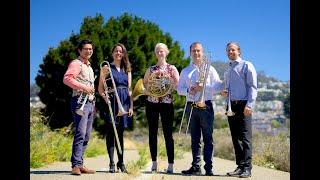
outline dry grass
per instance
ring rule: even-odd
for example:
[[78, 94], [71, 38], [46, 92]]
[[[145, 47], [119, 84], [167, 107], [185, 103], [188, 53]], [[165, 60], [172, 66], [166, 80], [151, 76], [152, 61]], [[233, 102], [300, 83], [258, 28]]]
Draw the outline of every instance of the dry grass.
[[[290, 172], [290, 141], [288, 133], [281, 134], [276, 136], [272, 136], [257, 132], [253, 133], [253, 153], [252, 162], [253, 164], [266, 167], [283, 171]], [[214, 145], [215, 152], [215, 156], [225, 159], [231, 160], [235, 160], [234, 150], [231, 138], [230, 130], [227, 128], [223, 129], [214, 129], [214, 135], [215, 147]]]
[[[53, 131], [46, 125], [47, 119], [38, 111], [31, 108], [30, 115], [30, 168], [38, 168], [51, 163], [58, 161], [69, 161], [71, 156], [71, 152], [73, 137], [72, 133], [71, 126], [57, 130]], [[93, 132], [84, 157], [92, 157], [106, 153], [104, 140], [98, 138], [96, 132]]]

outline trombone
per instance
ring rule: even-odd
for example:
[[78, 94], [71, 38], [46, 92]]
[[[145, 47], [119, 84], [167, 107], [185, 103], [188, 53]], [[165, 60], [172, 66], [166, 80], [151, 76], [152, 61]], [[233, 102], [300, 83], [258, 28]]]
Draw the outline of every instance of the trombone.
[[[187, 93], [186, 100], [184, 108], [182, 117], [179, 130], [179, 134], [180, 136], [181, 131], [184, 118], [184, 117], [186, 113], [188, 101], [189, 93]], [[191, 111], [190, 109], [189, 114], [191, 112], [192, 114], [193, 106], [191, 106]], [[189, 117], [188, 121], [189, 123], [190, 121], [191, 115], [189, 115]], [[188, 122], [187, 128], [188, 129], [189, 124]], [[190, 83], [189, 90], [191, 86], [191, 85]]]
[[[108, 87], [106, 83], [105, 79], [103, 79], [103, 84], [105, 92], [106, 97], [105, 100], [108, 106], [110, 115], [111, 117], [113, 128], [116, 140], [116, 143], [120, 154], [122, 154], [122, 151], [118, 135], [116, 127], [113, 113], [111, 103], [109, 94], [111, 91], [112, 90], [108, 91]], [[115, 94], [118, 106], [118, 114], [115, 116], [122, 116], [129, 113], [124, 110], [124, 109], [119, 98], [113, 76], [110, 65], [108, 61], [103, 61], [100, 65], [100, 71], [102, 68], [104, 63], [107, 63], [108, 68], [112, 82], [113, 86], [113, 90]]]
[[[77, 102], [80, 106], [81, 103], [81, 107], [76, 109], [75, 111], [78, 115], [83, 116], [84, 116], [85, 112], [84, 111], [84, 106], [86, 103], [89, 97], [89, 94], [82, 91], [77, 101]], [[97, 76], [95, 75], [94, 80], [94, 82]]]
[[107, 63], [108, 68], [110, 75], [111, 81], [112, 79], [113, 90], [109, 91], [108, 90], [107, 92], [108, 88], [104, 80], [104, 86], [106, 93], [105, 92], [106, 96], [108, 92], [110, 92], [114, 91], [118, 106], [118, 112], [117, 116], [122, 116], [126, 114], [127, 114], [129, 113], [125, 111], [122, 105], [117, 91], [115, 82], [113, 76], [110, 65], [108, 61], [102, 61], [100, 65], [100, 69], [102, 69], [104, 63]]

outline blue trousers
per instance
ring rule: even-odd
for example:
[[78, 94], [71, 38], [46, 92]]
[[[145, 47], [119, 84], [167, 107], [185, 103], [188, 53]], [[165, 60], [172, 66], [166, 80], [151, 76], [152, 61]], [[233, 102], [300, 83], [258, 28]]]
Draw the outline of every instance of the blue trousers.
[[199, 168], [200, 168], [201, 164], [201, 156], [200, 152], [201, 148], [201, 143], [200, 141], [201, 137], [201, 133], [202, 133], [204, 145], [203, 151], [203, 155], [205, 163], [204, 168], [206, 170], [212, 169], [212, 158], [214, 153], [213, 144], [213, 129], [214, 113], [211, 101], [206, 101], [206, 109], [193, 108], [191, 117], [190, 121], [191, 141], [192, 155], [193, 157], [192, 166]]
[[76, 108], [80, 106], [77, 102], [77, 98], [75, 95], [71, 100], [71, 109], [73, 117], [74, 122], [75, 130], [74, 138], [72, 148], [72, 153], [71, 160], [72, 168], [77, 166], [78, 167], [82, 167], [83, 165], [83, 156], [87, 146], [91, 134], [94, 115], [94, 102], [89, 102], [88, 100], [84, 106], [84, 109], [85, 115], [81, 116], [75, 113]]

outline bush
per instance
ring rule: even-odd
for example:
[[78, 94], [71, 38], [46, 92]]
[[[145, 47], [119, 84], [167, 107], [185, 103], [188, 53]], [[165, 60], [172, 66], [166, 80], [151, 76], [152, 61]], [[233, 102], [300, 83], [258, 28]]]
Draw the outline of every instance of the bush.
[[214, 128], [216, 129], [225, 128], [229, 127], [228, 121], [225, 115], [217, 114], [216, 116], [215, 114], [214, 121]]
[[[51, 163], [58, 161], [69, 161], [71, 156], [72, 143], [73, 139], [73, 133], [71, 124], [68, 128], [56, 129], [55, 131], [51, 131], [47, 124], [47, 118], [42, 115], [39, 111], [35, 109], [31, 109], [30, 114], [30, 168], [38, 168]], [[96, 132], [93, 132], [86, 151], [85, 153], [85, 157], [91, 157], [96, 156], [101, 154], [105, 154], [105, 148], [104, 141], [97, 138]]]
[[[253, 145], [252, 162], [253, 164], [266, 167], [283, 171], [290, 172], [290, 140], [289, 133], [284, 133], [274, 136], [270, 136], [256, 131], [253, 135], [253, 142], [252, 147]], [[235, 156], [231, 136], [230, 131], [227, 127], [223, 129], [218, 129], [214, 130], [214, 155], [217, 157], [230, 160], [235, 160]]]
[[276, 120], [272, 120], [271, 122], [271, 126], [274, 128], [278, 128], [282, 125], [281, 124], [280, 122]]
[[264, 134], [260, 133], [256, 133], [254, 134], [253, 143], [253, 163], [257, 165], [260, 165], [279, 170], [290, 172], [290, 141], [288, 133], [283, 133], [276, 136], [268, 136]]
[[235, 160], [235, 156], [233, 146], [230, 132], [229, 128], [224, 128], [220, 129], [215, 129], [213, 133], [214, 141], [214, 155], [217, 157], [230, 160]]

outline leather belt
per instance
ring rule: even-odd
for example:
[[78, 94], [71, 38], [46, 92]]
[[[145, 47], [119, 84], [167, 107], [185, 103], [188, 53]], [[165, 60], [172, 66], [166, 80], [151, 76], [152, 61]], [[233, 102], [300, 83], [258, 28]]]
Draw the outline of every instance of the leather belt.
[[247, 100], [231, 100], [231, 104], [243, 104], [247, 103]]
[[[205, 103], [208, 103], [212, 101], [213, 100], [206, 100]], [[188, 101], [187, 103], [194, 103], [192, 101]]]

